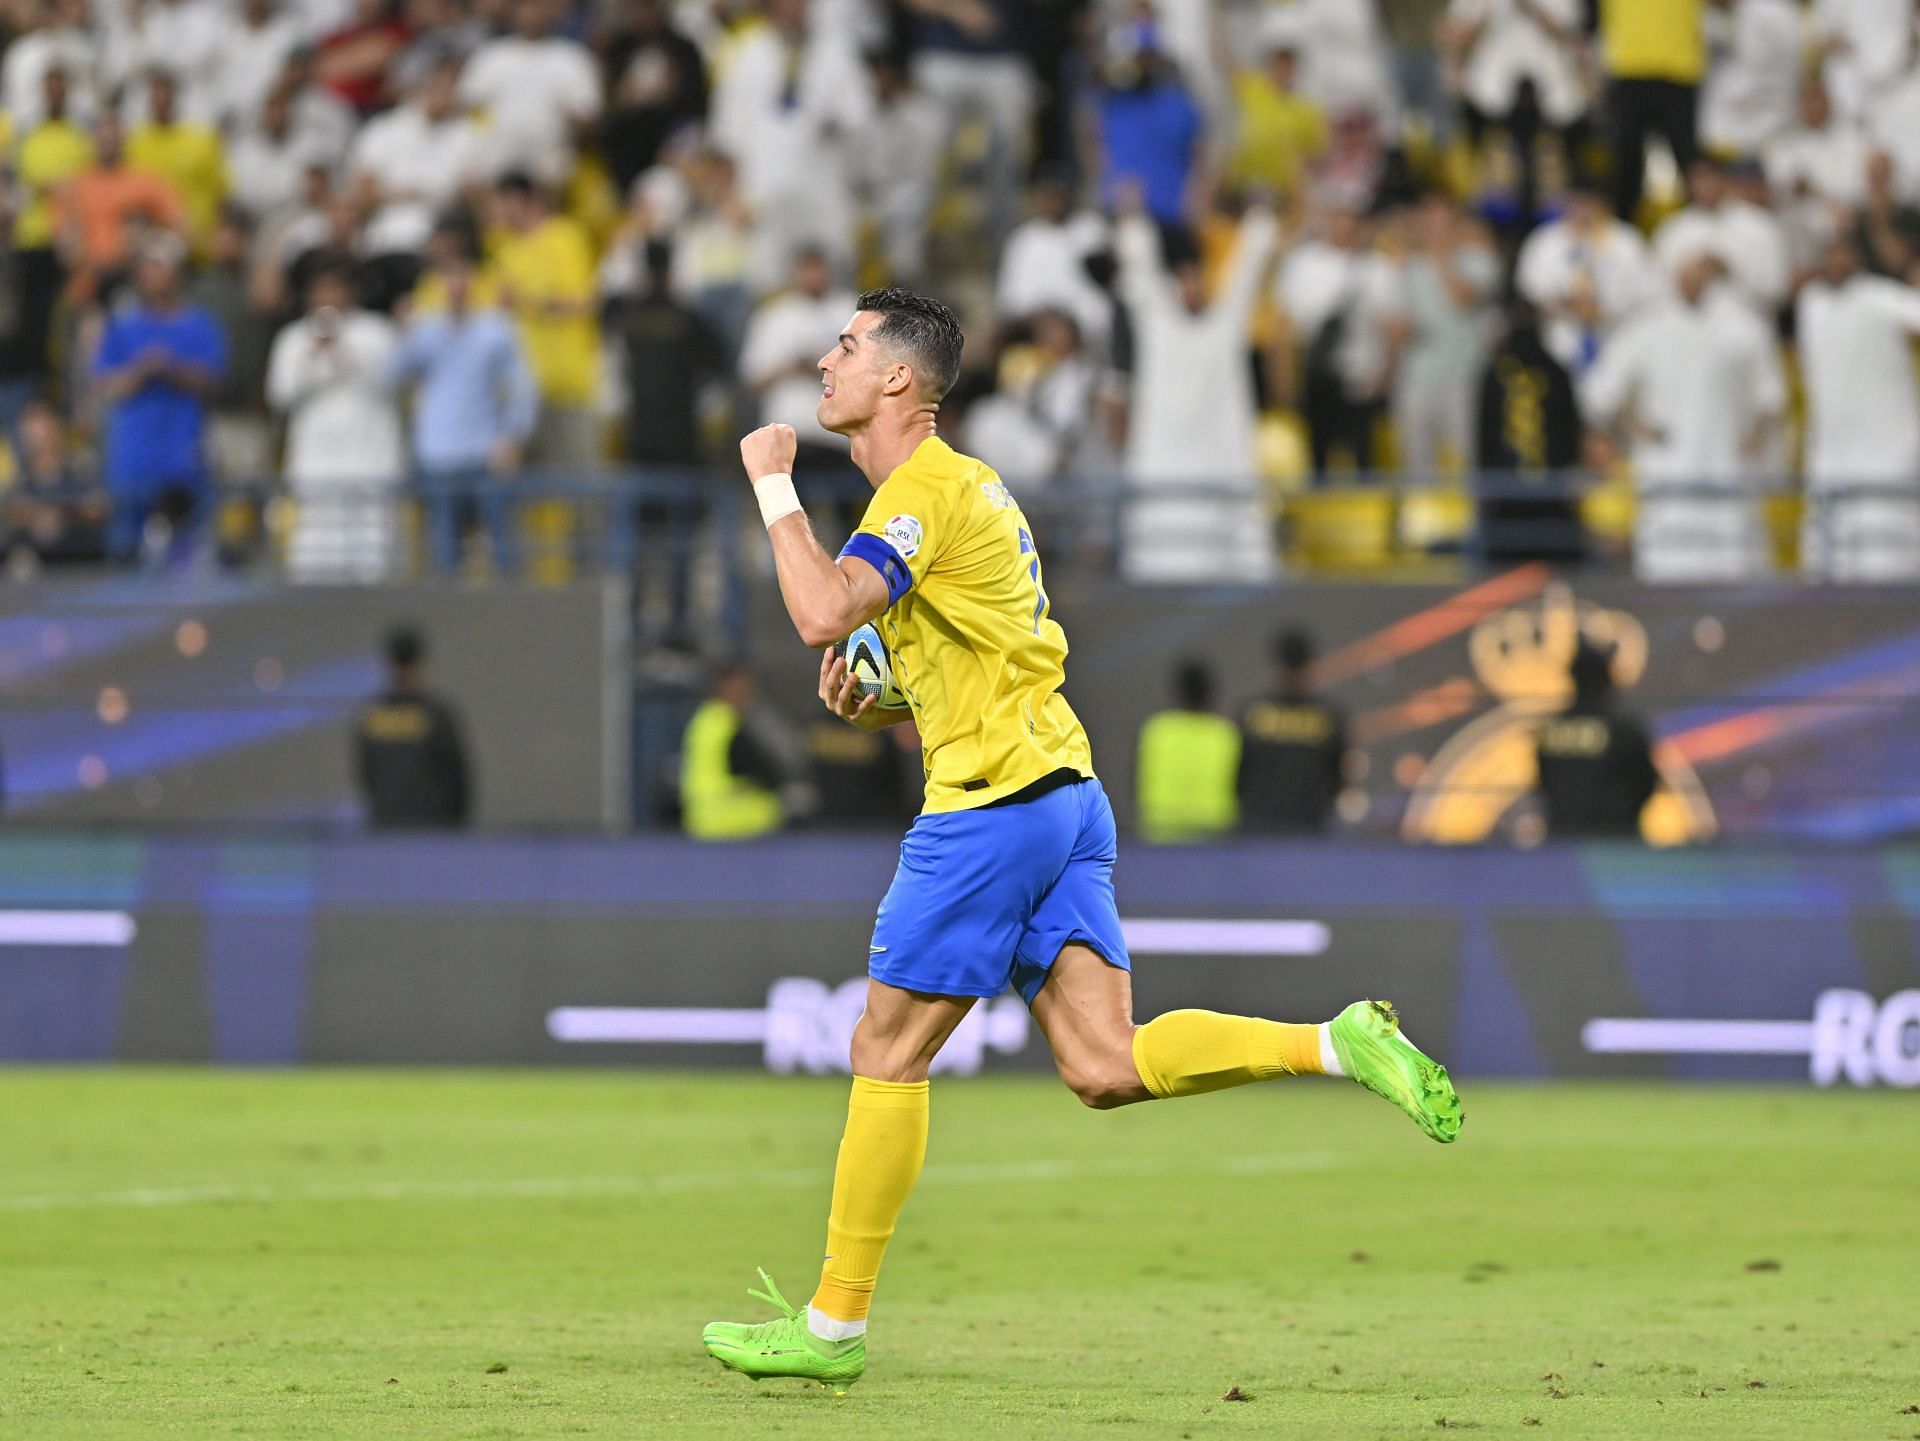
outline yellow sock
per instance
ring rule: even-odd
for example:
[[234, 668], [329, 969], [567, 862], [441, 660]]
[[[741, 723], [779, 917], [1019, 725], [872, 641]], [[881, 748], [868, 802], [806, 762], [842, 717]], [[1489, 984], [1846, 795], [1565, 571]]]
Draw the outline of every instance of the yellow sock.
[[1324, 1074], [1319, 1026], [1181, 1009], [1161, 1015], [1134, 1031], [1132, 1057], [1143, 1084], [1158, 1098], [1201, 1094], [1286, 1075]]
[[898, 1216], [919, 1175], [925, 1154], [929, 1117], [929, 1083], [893, 1083], [853, 1077], [848, 1119], [838, 1154], [823, 1270], [812, 1304], [835, 1321], [862, 1321], [867, 1317], [879, 1267]]

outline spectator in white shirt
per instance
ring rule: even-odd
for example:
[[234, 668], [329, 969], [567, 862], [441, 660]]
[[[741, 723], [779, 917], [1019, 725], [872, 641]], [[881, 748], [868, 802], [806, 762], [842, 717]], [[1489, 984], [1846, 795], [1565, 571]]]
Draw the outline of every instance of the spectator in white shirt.
[[1376, 0], [1294, 0], [1275, 13], [1286, 18], [1269, 29], [1269, 36], [1284, 37], [1290, 27], [1299, 58], [1299, 90], [1336, 121], [1351, 115], [1365, 115], [1382, 134], [1398, 134], [1401, 108], [1390, 49], [1377, 12]]
[[1785, 301], [1791, 281], [1790, 259], [1786, 236], [1778, 220], [1766, 209], [1737, 197], [1726, 167], [1711, 159], [1701, 157], [1688, 170], [1690, 204], [1667, 219], [1654, 234], [1654, 253], [1669, 281], [1675, 281], [1680, 271], [1702, 255], [1718, 259], [1739, 295], [1759, 317], [1770, 321]]
[[228, 148], [227, 161], [231, 200], [262, 223], [296, 203], [306, 188], [306, 170], [320, 156], [293, 131], [291, 96], [282, 88], [269, 93], [256, 114], [238, 129]]
[[1906, 75], [1914, 56], [1914, 0], [1813, 0], [1813, 20], [1819, 46], [1825, 57], [1823, 77], [1837, 109], [1849, 118], [1864, 115]]
[[1866, 199], [1866, 167], [1871, 148], [1863, 127], [1854, 120], [1835, 115], [1821, 81], [1813, 78], [1802, 88], [1798, 123], [1777, 136], [1764, 151], [1765, 176], [1774, 200], [1773, 207], [1787, 237], [1790, 259], [1796, 274], [1809, 271], [1836, 230], [1836, 213], [1857, 210]]
[[1415, 480], [1431, 479], [1446, 461], [1464, 469], [1474, 455], [1478, 387], [1489, 350], [1502, 267], [1490, 237], [1478, 223], [1462, 215], [1452, 197], [1436, 191], [1423, 198], [1416, 219], [1416, 247], [1402, 271], [1395, 329], [1401, 338], [1392, 391], [1392, 406], [1402, 468]]
[[822, 427], [816, 417], [823, 389], [817, 360], [830, 348], [856, 309], [856, 296], [834, 284], [832, 260], [821, 250], [804, 250], [793, 265], [792, 288], [766, 301], [754, 312], [746, 332], [739, 365], [741, 378], [757, 398], [760, 424], [783, 423], [795, 428], [799, 445], [795, 469], [846, 470], [848, 463], [845, 444]]
[[1676, 277], [1676, 293], [1641, 310], [1616, 331], [1581, 384], [1581, 402], [1590, 422], [1626, 437], [1639, 491], [1634, 557], [1636, 576], [1655, 583], [1725, 583], [1755, 578], [1767, 568], [1756, 468], [1785, 409], [1786, 393], [1772, 332], [1718, 280], [1719, 260], [1704, 252], [1687, 260]]
[[1030, 342], [1020, 350], [1018, 365], [1003, 364], [1000, 388], [967, 409], [964, 426], [965, 445], [1012, 484], [1017, 494], [1025, 494], [1061, 475], [1111, 470], [1113, 460], [1097, 423], [1103, 379], [1103, 368], [1087, 357], [1077, 323], [1066, 311], [1048, 308], [1029, 318]]
[[925, 278], [927, 231], [946, 139], [944, 110], [933, 100], [913, 86], [906, 71], [895, 58], [882, 54], [867, 60], [875, 107], [873, 118], [852, 135], [856, 184], [863, 211], [876, 226], [890, 284], [912, 287]]
[[1793, 0], [1715, 0], [1708, 11], [1709, 68], [1701, 90], [1699, 129], [1702, 144], [1714, 153], [1741, 155], [1758, 153], [1794, 120], [1806, 27], [1800, 6]]
[[460, 78], [460, 97], [486, 113], [494, 178], [524, 169], [550, 185], [563, 185], [572, 167], [576, 132], [600, 117], [603, 92], [598, 68], [586, 46], [553, 32], [556, 15], [552, 0], [513, 0], [514, 32], [483, 45], [473, 54]]
[[277, 10], [275, 0], [242, 0], [240, 22], [227, 28], [223, 60], [217, 72], [214, 94], [218, 123], [228, 128], [249, 123], [280, 80], [287, 60], [301, 41], [295, 20]]
[[1451, 0], [1442, 34], [1460, 66], [1460, 94], [1475, 124], [1508, 124], [1520, 103], [1522, 85], [1530, 83], [1539, 118], [1555, 130], [1565, 130], [1586, 114], [1590, 98], [1582, 67], [1581, 0]]
[[1899, 203], [1920, 206], [1920, 67], [1916, 67], [1879, 99], [1869, 114], [1869, 132], [1876, 147], [1890, 157], [1893, 168], [1893, 191]]
[[1818, 274], [1803, 287], [1798, 298], [1796, 335], [1807, 404], [1806, 484], [1808, 505], [1802, 540], [1802, 565], [1810, 575], [1845, 581], [1910, 581], [1920, 577], [1920, 405], [1912, 370], [1912, 343], [1920, 334], [1920, 291], [1898, 281], [1864, 273], [1857, 244], [1843, 235], [1829, 243]]
[[343, 269], [319, 269], [310, 282], [307, 315], [284, 328], [275, 340], [268, 365], [267, 393], [270, 404], [287, 417], [285, 474], [295, 502], [295, 520], [285, 560], [295, 581], [375, 582], [392, 576], [398, 553], [397, 494], [406, 470], [399, 410], [382, 379], [399, 337], [388, 319], [357, 308], [350, 277]]
[[384, 276], [375, 305], [384, 305], [410, 288], [420, 269], [420, 256], [439, 216], [467, 190], [485, 181], [488, 146], [476, 123], [460, 110], [458, 99], [459, 61], [449, 58], [432, 68], [414, 96], [406, 103], [368, 122], [357, 138], [350, 167], [356, 201], [369, 215], [361, 248]]
[[99, 46], [91, 32], [88, 0], [57, 0], [52, 4], [28, 10], [34, 25], [8, 43], [0, 70], [0, 98], [10, 116], [16, 141], [46, 119], [45, 75], [56, 67], [67, 77], [67, 119], [84, 128], [91, 127], [100, 99], [96, 76]]
[[316, 53], [314, 49], [296, 49], [289, 57], [278, 86], [287, 90], [292, 98], [292, 127], [302, 141], [313, 146], [316, 153], [344, 159], [350, 154], [361, 121], [356, 111], [328, 86], [318, 83]]
[[1254, 444], [1256, 410], [1248, 325], [1279, 236], [1274, 217], [1262, 208], [1247, 212], [1217, 294], [1209, 298], [1197, 251], [1183, 236], [1164, 242], [1174, 253], [1163, 254], [1163, 235], [1129, 194], [1116, 234], [1120, 289], [1134, 332], [1134, 366], [1126, 467], [1129, 478], [1149, 493], [1134, 500], [1125, 515], [1122, 570], [1130, 580], [1173, 583], [1212, 580], [1259, 581], [1271, 576], [1274, 558], [1270, 525], [1260, 495]]
[[1326, 475], [1341, 454], [1360, 472], [1372, 468], [1375, 423], [1384, 410], [1391, 360], [1386, 327], [1399, 306], [1401, 260], [1374, 247], [1367, 222], [1352, 208], [1337, 207], [1325, 211], [1316, 227], [1289, 249], [1275, 279], [1273, 297], [1280, 322], [1269, 361], [1274, 389], [1282, 404], [1297, 403], [1307, 424], [1314, 474]]
[[122, 89], [121, 119], [130, 126], [143, 122], [149, 114], [147, 92], [153, 73], [167, 73], [177, 85], [177, 113], [182, 120], [212, 124], [218, 119], [218, 82], [232, 28], [227, 11], [213, 0], [141, 0], [123, 5], [114, 23], [102, 27], [106, 44], [102, 47], [108, 79]]
[[1108, 247], [1106, 222], [1092, 211], [1075, 209], [1072, 183], [1064, 171], [1043, 171], [1031, 191], [1033, 214], [1012, 230], [1000, 257], [994, 308], [1003, 320], [1018, 320], [1048, 309], [1062, 310], [1073, 318], [1085, 342], [1096, 349], [1104, 346], [1112, 325], [1112, 300], [1088, 272], [1087, 262]]
[[873, 122], [874, 102], [869, 76], [849, 36], [810, 19], [807, 0], [768, 0], [767, 23], [744, 32], [732, 46], [714, 87], [711, 120], [712, 141], [736, 161], [740, 194], [757, 217], [755, 273], [762, 290], [780, 285], [801, 250], [822, 249], [841, 270], [850, 269], [854, 258], [856, 135]]
[[1518, 253], [1514, 282], [1517, 293], [1537, 308], [1546, 349], [1577, 378], [1592, 364], [1610, 331], [1629, 314], [1656, 295], [1663, 284], [1648, 247], [1637, 228], [1615, 218], [1603, 188], [1582, 176], [1572, 183], [1564, 216], [1532, 231]]
[[914, 83], [942, 107], [946, 120], [943, 154], [951, 148], [951, 140], [970, 119], [986, 134], [986, 152], [983, 161], [989, 234], [996, 243], [1009, 232], [1017, 216], [1017, 189], [1032, 151], [1032, 119], [1037, 96], [1032, 70], [1019, 47], [1022, 0], [899, 0], [914, 55]]

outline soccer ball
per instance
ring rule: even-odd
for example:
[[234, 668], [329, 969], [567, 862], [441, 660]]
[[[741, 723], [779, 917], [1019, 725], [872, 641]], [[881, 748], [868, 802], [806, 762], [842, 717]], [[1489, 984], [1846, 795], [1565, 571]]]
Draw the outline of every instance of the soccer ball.
[[889, 654], [876, 628], [871, 623], [862, 625], [834, 647], [835, 654], [846, 660], [861, 697], [875, 696], [875, 706], [881, 708], [905, 708], [909, 703], [895, 683]]

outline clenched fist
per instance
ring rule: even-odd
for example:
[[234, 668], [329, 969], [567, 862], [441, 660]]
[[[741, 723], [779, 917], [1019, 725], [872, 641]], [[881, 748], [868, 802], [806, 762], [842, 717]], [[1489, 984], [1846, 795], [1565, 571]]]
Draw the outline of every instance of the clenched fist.
[[741, 458], [750, 482], [776, 474], [791, 474], [797, 454], [797, 437], [793, 426], [775, 423], [763, 426], [744, 437], [740, 443]]

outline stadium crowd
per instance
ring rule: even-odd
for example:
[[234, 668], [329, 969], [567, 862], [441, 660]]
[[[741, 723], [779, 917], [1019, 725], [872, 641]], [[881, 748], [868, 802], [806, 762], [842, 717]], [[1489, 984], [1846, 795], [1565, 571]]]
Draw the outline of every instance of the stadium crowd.
[[1920, 408], [1909, 357], [1920, 322], [1920, 66], [1908, 0], [605, 0], [10, 0], [1, 16], [0, 427], [8, 439], [3, 543], [14, 560], [178, 558], [212, 530], [222, 488], [279, 478], [294, 502], [281, 542], [295, 578], [382, 579], [405, 565], [415, 495], [429, 564], [458, 567], [476, 523], [500, 572], [519, 567], [517, 476], [724, 461], [742, 424], [788, 421], [824, 494], [854, 497], [844, 453], [817, 426], [815, 360], [869, 282], [930, 286], [962, 309], [974, 343], [948, 428], [1031, 496], [1140, 489], [1116, 535], [1123, 572], [1138, 579], [1261, 578], [1274, 572], [1273, 494], [1393, 468], [1416, 486], [1485, 474], [1478, 541], [1491, 554], [1579, 555], [1578, 497], [1541, 477], [1579, 469], [1634, 477], [1636, 568], [1651, 580], [1740, 580], [1768, 566], [1768, 494], [1805, 489], [1800, 564], [1814, 576], [1900, 580], [1920, 574]]

